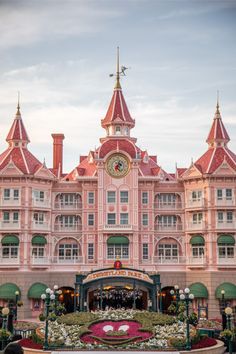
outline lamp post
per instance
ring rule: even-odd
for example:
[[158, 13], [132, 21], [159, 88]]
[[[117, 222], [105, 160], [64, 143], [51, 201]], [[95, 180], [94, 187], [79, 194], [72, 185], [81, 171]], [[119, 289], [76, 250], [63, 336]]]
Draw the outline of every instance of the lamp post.
[[170, 290], [170, 293], [174, 299], [175, 296], [176, 306], [175, 315], [177, 315], [178, 311], [179, 302], [180, 298], [180, 290], [178, 285], [176, 285], [178, 284], [174, 285], [174, 289]]
[[189, 315], [189, 304], [193, 301], [194, 297], [194, 295], [190, 293], [190, 289], [186, 287], [184, 291], [182, 290], [179, 291], [180, 296], [180, 300], [184, 302], [186, 310], [186, 347], [187, 350], [191, 350], [190, 333]]
[[223, 288], [221, 291], [221, 307], [220, 311], [221, 310], [222, 321], [222, 325], [223, 331], [226, 327], [226, 318], [225, 309], [226, 305], [225, 300], [225, 291]]
[[[231, 331], [231, 318], [233, 311], [231, 307], [226, 307], [224, 311], [226, 315], [226, 326], [227, 330]], [[228, 341], [229, 350], [229, 354], [232, 354], [232, 338], [229, 338]]]
[[2, 310], [3, 321], [2, 324], [2, 329], [5, 329], [6, 331], [7, 325], [7, 319], [10, 311], [8, 307], [4, 307]]
[[17, 310], [19, 295], [19, 291], [15, 291], [15, 321], [17, 321]]
[[47, 288], [46, 291], [46, 293], [41, 295], [41, 299], [45, 301], [46, 308], [45, 309], [45, 318], [46, 316], [45, 323], [45, 331], [43, 347], [46, 351], [49, 347], [48, 338], [48, 320], [49, 312], [50, 302], [54, 300], [55, 300], [55, 296], [54, 291], [49, 288]]

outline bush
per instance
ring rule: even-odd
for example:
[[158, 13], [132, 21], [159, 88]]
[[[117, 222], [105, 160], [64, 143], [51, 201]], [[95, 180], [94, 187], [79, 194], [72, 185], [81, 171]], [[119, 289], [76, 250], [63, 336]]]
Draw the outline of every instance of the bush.
[[175, 348], [177, 349], [181, 349], [185, 348], [186, 344], [186, 342], [185, 338], [171, 338], [169, 341], [170, 345]]
[[42, 313], [39, 314], [39, 319], [40, 321], [44, 321], [46, 318], [44, 314]]

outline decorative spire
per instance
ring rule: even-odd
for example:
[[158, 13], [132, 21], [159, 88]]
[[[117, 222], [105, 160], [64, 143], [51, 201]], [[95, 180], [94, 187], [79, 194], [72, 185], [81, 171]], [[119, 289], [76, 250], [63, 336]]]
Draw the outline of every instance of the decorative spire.
[[117, 47], [117, 61], [116, 76], [116, 80], [115, 89], [121, 89], [120, 80], [120, 73], [119, 58], [119, 47]]
[[23, 123], [20, 111], [20, 95], [18, 91], [18, 97], [17, 110], [16, 115], [11, 127], [7, 136], [6, 141], [11, 145], [12, 143], [21, 142], [28, 144], [30, 141], [27, 133]]
[[21, 115], [20, 112], [20, 93], [18, 90], [18, 98], [17, 111], [16, 115], [20, 116]]
[[219, 109], [219, 90], [217, 90], [217, 102], [216, 109], [216, 113], [220, 114]]

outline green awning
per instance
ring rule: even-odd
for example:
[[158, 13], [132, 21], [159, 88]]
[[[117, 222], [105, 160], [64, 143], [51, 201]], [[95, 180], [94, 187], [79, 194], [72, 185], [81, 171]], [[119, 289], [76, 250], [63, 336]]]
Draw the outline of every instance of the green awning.
[[[18, 291], [20, 295], [20, 290], [16, 284], [12, 283], [5, 283], [0, 286], [0, 299], [9, 300], [14, 300], [16, 299], [16, 295], [15, 292]], [[18, 300], [20, 296], [18, 294]]]
[[206, 286], [201, 283], [193, 283], [189, 288], [191, 293], [195, 295], [193, 296], [196, 298], [206, 298], [204, 299], [208, 298], [208, 291], [206, 287]]
[[198, 245], [196, 244], [201, 245], [205, 245], [205, 241], [203, 237], [200, 235], [196, 235], [191, 238], [190, 243], [192, 245]]
[[235, 240], [233, 236], [231, 235], [222, 235], [218, 238], [217, 243], [218, 245], [222, 244], [235, 245]]
[[42, 283], [35, 283], [29, 288], [28, 293], [28, 298], [37, 299], [41, 299], [41, 295], [45, 292], [48, 287], [48, 286]]
[[129, 244], [129, 241], [127, 237], [123, 236], [112, 236], [108, 239], [107, 243], [108, 245], [115, 244], [127, 244], [125, 245]]
[[225, 291], [224, 298], [227, 299], [236, 299], [236, 285], [235, 285], [231, 283], [222, 283], [222, 284], [218, 286], [215, 292], [215, 295], [217, 299], [222, 299], [221, 289]]
[[3, 237], [2, 242], [1, 240], [2, 245], [12, 244], [19, 245], [19, 240], [17, 236], [13, 235], [7, 235]]
[[32, 239], [32, 245], [45, 245], [47, 242], [46, 238], [44, 236], [40, 235], [35, 235]]

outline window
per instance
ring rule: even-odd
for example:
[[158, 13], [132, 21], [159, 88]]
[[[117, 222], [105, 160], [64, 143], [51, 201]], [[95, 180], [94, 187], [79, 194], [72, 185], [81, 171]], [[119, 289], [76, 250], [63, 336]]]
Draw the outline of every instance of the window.
[[61, 217], [61, 226], [66, 227], [72, 227], [76, 224], [75, 220], [76, 222], [75, 216], [71, 215], [65, 215]]
[[148, 214], [144, 213], [146, 214], [142, 214], [142, 224], [143, 226], [147, 226], [148, 224]]
[[175, 203], [176, 199], [176, 195], [174, 194], [160, 194], [158, 195], [158, 199], [160, 203], [160, 204], [165, 205], [171, 205]]
[[114, 213], [108, 213], [107, 216], [107, 221], [108, 225], [115, 225], [116, 223], [116, 214]]
[[18, 189], [14, 189], [13, 192], [13, 199], [15, 200], [19, 200], [19, 190]]
[[218, 200], [222, 200], [223, 198], [223, 190], [221, 189], [217, 189], [217, 198]]
[[198, 244], [194, 244], [192, 247], [192, 256], [195, 258], [202, 258], [200, 257], [204, 256], [204, 246], [199, 244], [198, 246]]
[[223, 223], [223, 219], [224, 219], [223, 215], [223, 211], [222, 213], [221, 211], [217, 213], [218, 223]]
[[128, 203], [128, 191], [120, 191], [120, 202], [123, 203]]
[[10, 189], [4, 189], [4, 200], [9, 200], [10, 198]]
[[175, 262], [178, 258], [178, 248], [176, 244], [160, 244], [158, 248], [158, 255], [159, 261], [174, 260]]
[[232, 200], [232, 189], [226, 189], [226, 200]]
[[5, 258], [9, 258], [13, 259], [18, 258], [18, 245], [14, 244], [6, 244], [8, 245], [3, 245], [2, 248], [2, 257]]
[[13, 223], [18, 223], [19, 219], [19, 213], [17, 212], [13, 212]]
[[89, 260], [94, 259], [94, 244], [92, 243], [88, 243], [88, 258]]
[[121, 133], [121, 127], [120, 126], [116, 126], [115, 129], [115, 133], [116, 135], [120, 135]]
[[78, 259], [78, 245], [74, 243], [72, 244], [60, 244], [59, 247], [59, 260], [68, 260], [66, 261], [74, 260]]
[[94, 214], [88, 214], [88, 224], [89, 226], [93, 226], [94, 224]]
[[231, 211], [227, 212], [226, 215], [227, 223], [232, 223], [233, 221], [233, 212]]
[[88, 192], [88, 204], [94, 204], [94, 192]]
[[143, 243], [142, 252], [142, 256], [143, 260], [147, 260], [149, 258], [149, 254], [148, 245], [147, 243]]
[[218, 247], [219, 258], [234, 258], [234, 247], [232, 245], [226, 244], [220, 244]]
[[44, 247], [41, 245], [34, 245], [34, 247], [32, 249], [32, 257], [35, 258], [44, 258]]
[[10, 213], [5, 211], [3, 213], [3, 222], [5, 223], [9, 223], [10, 221]]
[[142, 204], [148, 204], [148, 192], [142, 192]]
[[61, 205], [69, 206], [73, 206], [71, 205], [75, 204], [75, 195], [73, 194], [63, 194], [61, 197]]
[[37, 213], [34, 213], [34, 218], [35, 224], [43, 224], [44, 222], [44, 214], [41, 212]]
[[202, 213], [195, 213], [197, 214], [193, 214], [193, 224], [201, 224], [202, 220]]
[[200, 201], [202, 196], [202, 191], [192, 191], [192, 200], [195, 201]]
[[128, 217], [128, 213], [121, 213], [120, 216], [120, 224], [123, 225], [128, 225], [129, 222]]
[[163, 226], [167, 227], [169, 226], [171, 227], [176, 225], [177, 217], [174, 215], [159, 215], [158, 218], [158, 223]]
[[107, 194], [107, 203], [115, 203], [116, 201], [116, 192], [114, 191], [108, 191]]
[[33, 193], [34, 200], [37, 201], [43, 202], [44, 200], [44, 191], [34, 190]]
[[111, 245], [107, 245], [107, 258], [110, 259], [114, 259], [118, 258], [123, 259], [128, 259], [129, 257], [129, 245], [127, 244], [109, 244]]

